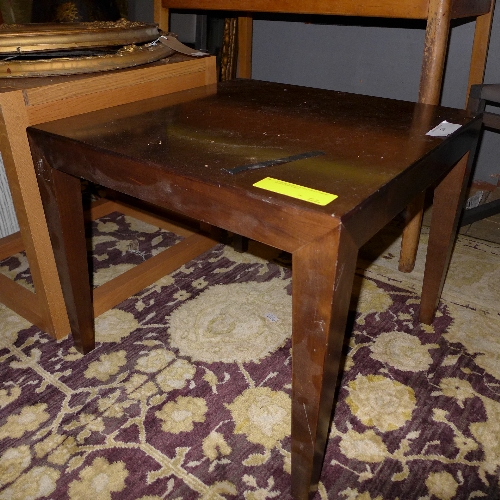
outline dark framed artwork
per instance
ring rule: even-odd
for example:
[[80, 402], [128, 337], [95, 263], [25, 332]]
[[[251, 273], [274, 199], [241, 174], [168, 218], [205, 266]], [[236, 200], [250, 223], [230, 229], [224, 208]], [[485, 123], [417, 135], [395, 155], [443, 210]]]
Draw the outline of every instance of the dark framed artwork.
[[32, 11], [32, 22], [76, 22], [99, 21], [116, 21], [122, 17], [126, 17], [126, 2], [114, 0], [33, 0]]

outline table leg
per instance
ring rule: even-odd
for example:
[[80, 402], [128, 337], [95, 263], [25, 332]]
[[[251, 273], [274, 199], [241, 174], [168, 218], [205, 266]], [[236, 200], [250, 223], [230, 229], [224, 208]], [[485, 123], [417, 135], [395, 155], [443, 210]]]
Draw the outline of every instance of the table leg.
[[441, 94], [442, 82], [448, 45], [451, 15], [451, 0], [430, 0], [429, 5], [422, 66], [418, 102], [428, 104], [439, 104]]
[[293, 253], [293, 301], [292, 376], [292, 495], [295, 500], [307, 499], [317, 488], [323, 460], [340, 362], [358, 249], [343, 226], [339, 226], [336, 230], [320, 239], [301, 248]]
[[471, 166], [468, 160], [470, 154], [466, 154], [447, 175], [435, 189], [429, 238], [423, 283], [420, 312], [420, 321], [427, 324], [432, 323], [441, 294], [450, 260], [462, 207], [464, 203], [466, 194], [465, 187], [467, 183]]
[[89, 279], [80, 181], [76, 178], [54, 169], [43, 160], [35, 158], [38, 182], [55, 257], [75, 346], [77, 350], [85, 354], [95, 348], [93, 314]]

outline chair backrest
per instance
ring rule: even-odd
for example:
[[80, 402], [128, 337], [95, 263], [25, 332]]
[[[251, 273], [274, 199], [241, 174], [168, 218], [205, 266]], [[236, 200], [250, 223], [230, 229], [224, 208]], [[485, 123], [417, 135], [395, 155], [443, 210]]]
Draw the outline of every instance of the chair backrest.
[[483, 125], [494, 130], [500, 131], [500, 114], [489, 112], [485, 112], [485, 108], [487, 103], [500, 105], [500, 84], [482, 84], [471, 86], [467, 107], [468, 111], [479, 113], [484, 112], [483, 119]]

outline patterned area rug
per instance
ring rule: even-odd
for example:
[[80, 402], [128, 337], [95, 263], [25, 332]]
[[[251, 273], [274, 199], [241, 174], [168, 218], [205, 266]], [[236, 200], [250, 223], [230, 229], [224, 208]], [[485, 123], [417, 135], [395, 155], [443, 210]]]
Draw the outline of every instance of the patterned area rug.
[[[290, 499], [291, 271], [276, 261], [277, 251], [255, 245], [248, 254], [240, 254], [221, 244], [97, 319], [97, 349], [84, 357], [77, 353], [70, 338], [57, 343], [0, 304], [0, 499], [138, 499], [142, 500], [239, 499]], [[463, 237], [459, 239], [444, 295], [435, 323], [430, 327], [416, 322], [423, 257], [412, 275], [401, 275], [396, 269], [399, 242], [391, 229], [369, 244], [360, 259], [346, 344], [346, 363], [316, 500], [407, 500], [500, 499], [500, 246]], [[93, 223], [95, 284], [99, 284], [178, 241], [179, 237], [116, 213]], [[30, 287], [29, 269], [22, 254], [0, 262], [0, 271]], [[426, 234], [420, 247], [425, 250]]]

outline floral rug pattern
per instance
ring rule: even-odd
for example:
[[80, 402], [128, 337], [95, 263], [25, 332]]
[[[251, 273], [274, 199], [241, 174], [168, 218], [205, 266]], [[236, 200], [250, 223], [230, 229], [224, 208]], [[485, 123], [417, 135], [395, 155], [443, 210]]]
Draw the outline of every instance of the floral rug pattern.
[[[230, 246], [219, 245], [96, 319], [97, 349], [84, 357], [75, 351], [70, 338], [57, 342], [0, 304], [0, 499], [135, 499], [146, 500], [237, 499], [258, 500], [290, 498], [291, 342], [291, 270], [279, 264], [278, 252], [254, 244], [252, 253], [238, 254]], [[345, 366], [316, 500], [401, 500], [500, 499], [500, 246], [463, 237], [458, 242], [443, 299], [433, 326], [417, 323], [422, 254], [414, 275], [402, 275], [396, 271], [398, 241], [388, 232], [365, 248], [360, 260], [346, 342]], [[92, 238], [95, 286], [179, 241], [180, 237], [116, 213], [94, 222]], [[23, 254], [0, 261], [0, 271], [30, 287], [29, 269]]]

